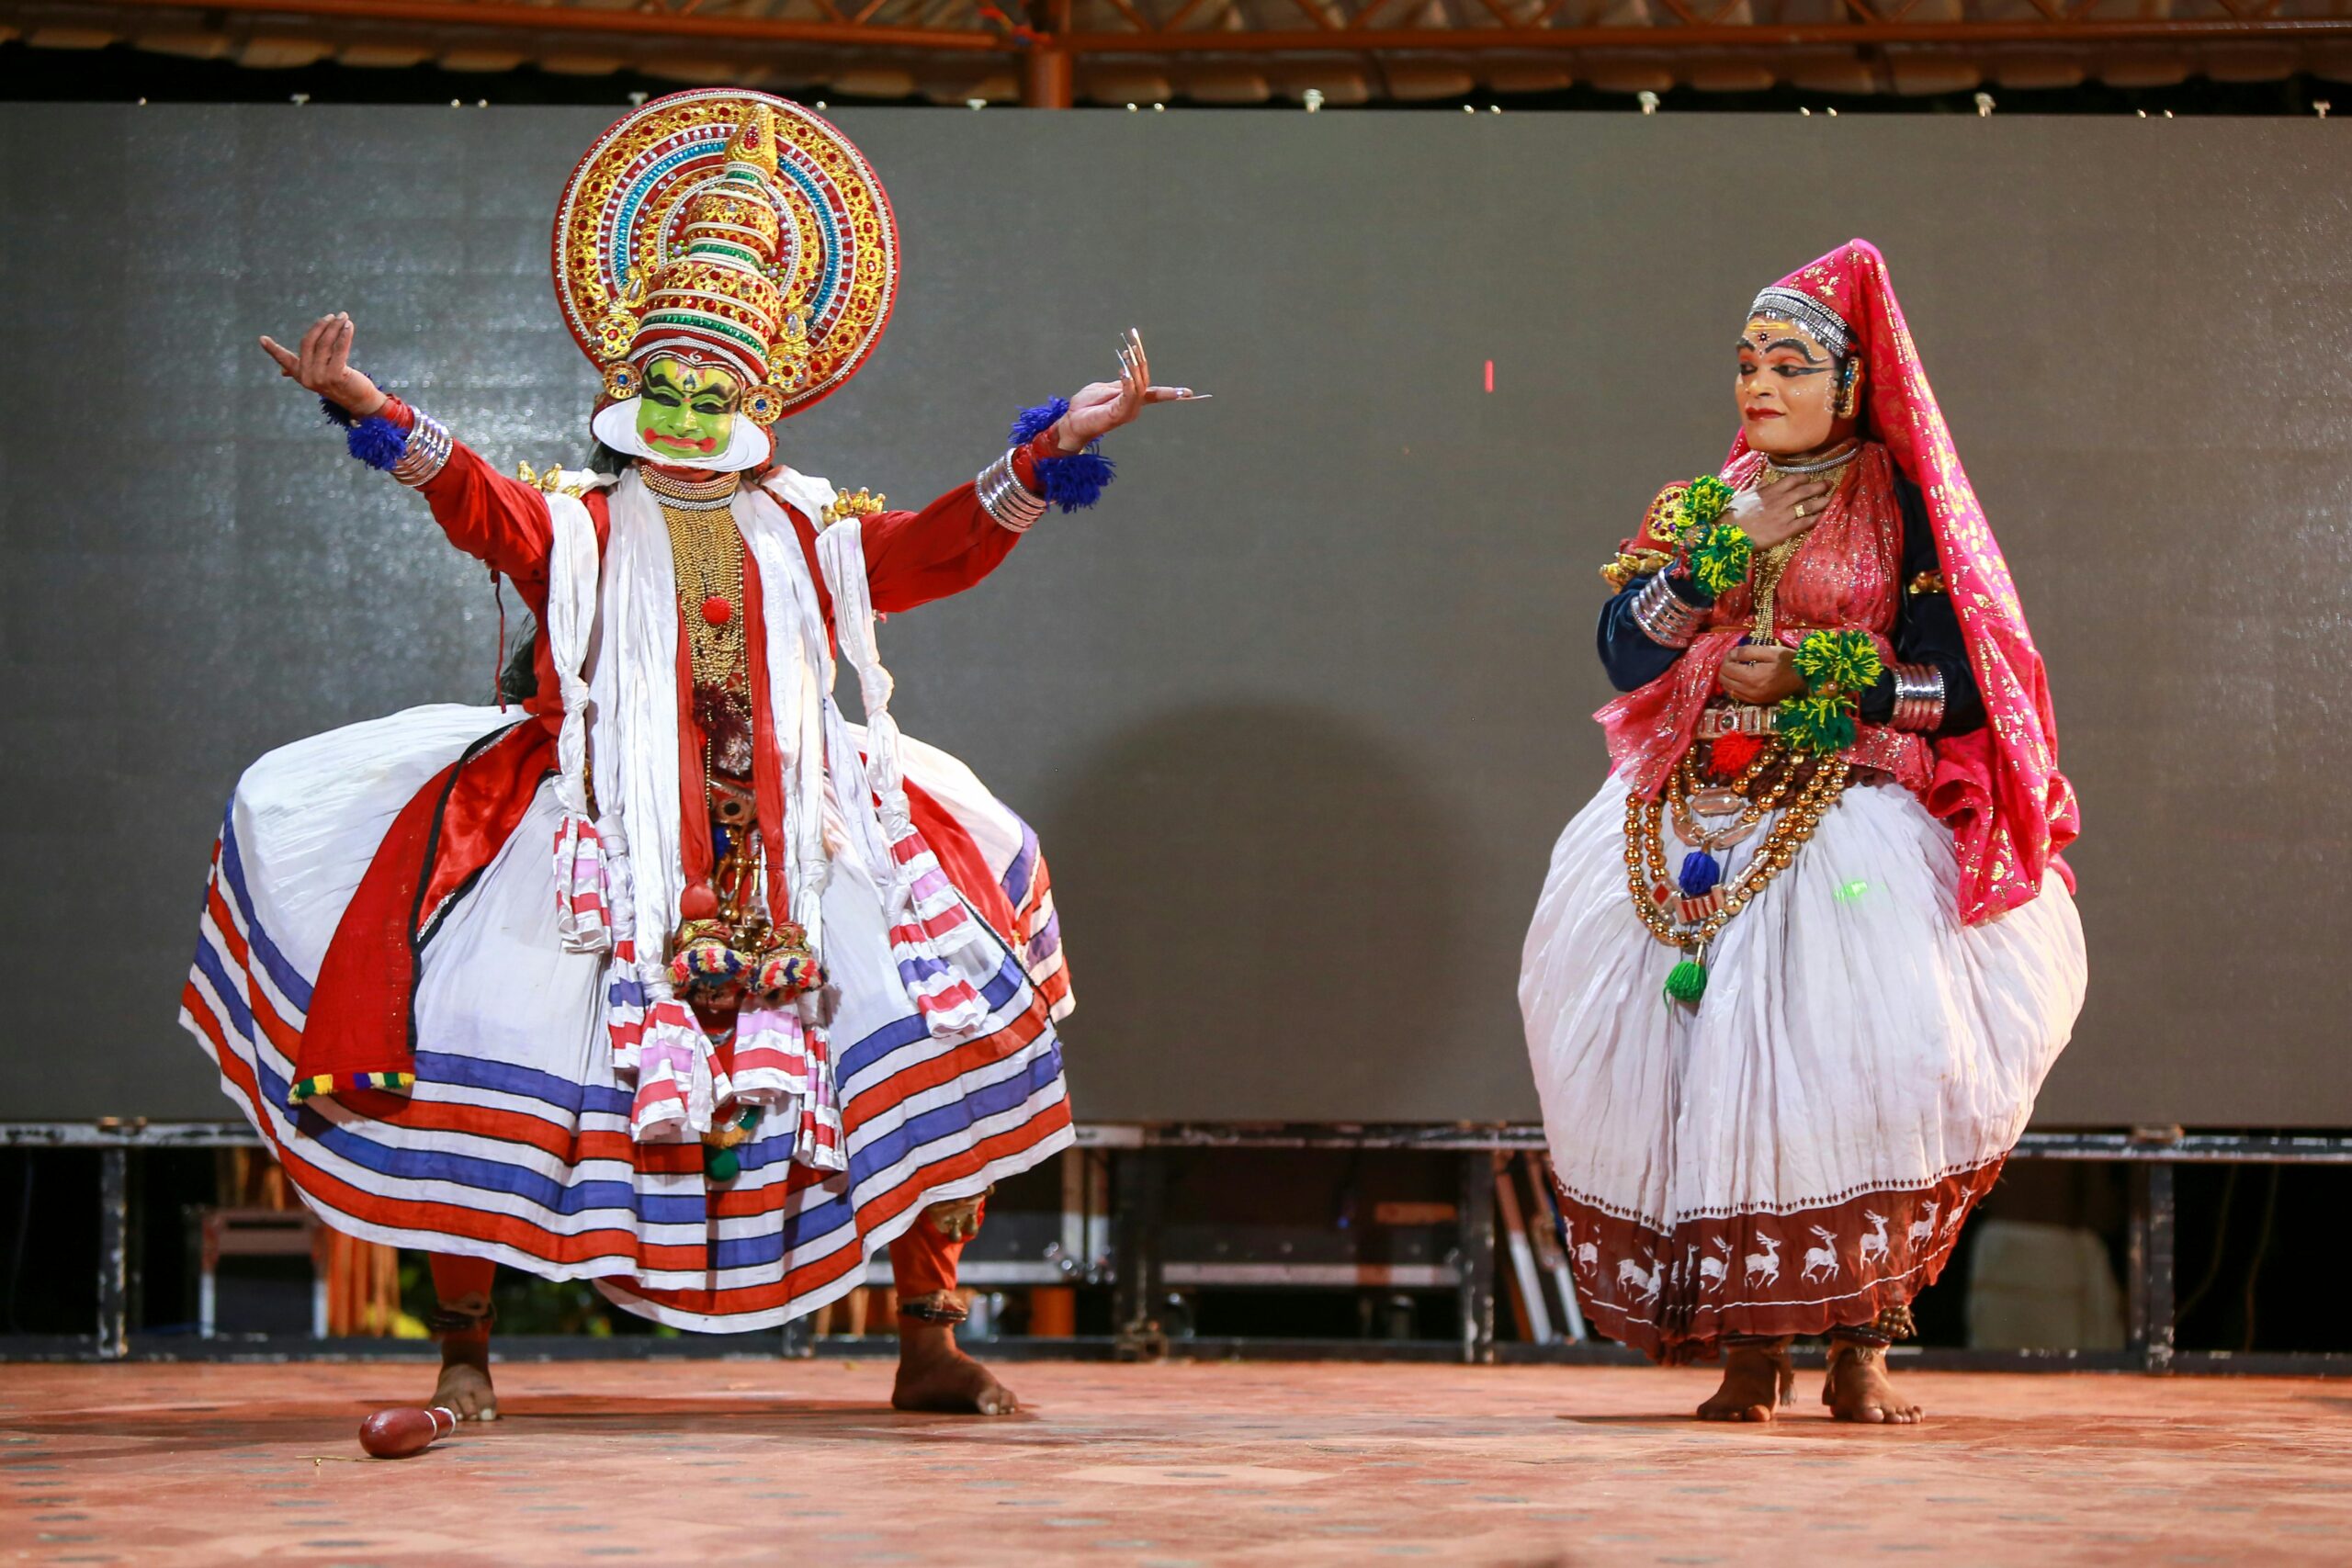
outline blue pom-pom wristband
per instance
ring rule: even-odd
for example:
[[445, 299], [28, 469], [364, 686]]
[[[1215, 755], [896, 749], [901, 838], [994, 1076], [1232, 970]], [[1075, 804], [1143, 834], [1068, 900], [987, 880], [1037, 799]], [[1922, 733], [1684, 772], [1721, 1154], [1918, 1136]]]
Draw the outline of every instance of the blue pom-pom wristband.
[[[1093, 506], [1116, 475], [1114, 463], [1100, 454], [1099, 441], [1074, 454], [1035, 458], [1036, 479], [1047, 503], [1068, 513]], [[1068, 399], [1055, 398], [1047, 403], [1022, 410], [1010, 430], [1010, 439], [1014, 448], [1023, 447], [1055, 426], [1069, 410]]]
[[408, 434], [391, 422], [379, 415], [372, 415], [349, 425], [346, 442], [351, 456], [375, 468], [387, 471], [392, 469], [407, 453]]
[[1039, 484], [1048, 505], [1057, 505], [1065, 514], [1093, 506], [1100, 499], [1103, 490], [1115, 479], [1114, 463], [1091, 446], [1076, 454], [1034, 460]]
[[1044, 404], [1023, 409], [1013, 422], [1009, 436], [1010, 444], [1016, 447], [1024, 446], [1054, 425], [1069, 412], [1069, 400], [1057, 397]]

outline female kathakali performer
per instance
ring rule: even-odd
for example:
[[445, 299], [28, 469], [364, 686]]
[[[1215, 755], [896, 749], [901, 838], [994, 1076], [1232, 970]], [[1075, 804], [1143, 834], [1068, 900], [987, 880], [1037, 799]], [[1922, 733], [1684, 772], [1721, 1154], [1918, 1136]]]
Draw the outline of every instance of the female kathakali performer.
[[[1012, 1396], [955, 1347], [956, 1261], [991, 1184], [1063, 1149], [1072, 1134], [1056, 1028], [1071, 997], [1037, 840], [960, 762], [897, 731], [874, 621], [978, 583], [1048, 508], [1090, 505], [1112, 475], [1097, 439], [1182, 390], [1151, 387], [1139, 339], [1122, 344], [1120, 377], [1021, 414], [1004, 455], [921, 512], [888, 511], [783, 464], [772, 425], [841, 387], [870, 354], [889, 314], [899, 266], [893, 217], [875, 172], [834, 127], [792, 104], [753, 92], [697, 89], [646, 103], [606, 131], [575, 170], [555, 221], [556, 289], [566, 322], [605, 378], [591, 428], [614, 469], [509, 478], [350, 365], [351, 318], [322, 318], [292, 350], [261, 339], [286, 375], [321, 395], [355, 456], [420, 491], [453, 543], [514, 583], [537, 616], [521, 707], [424, 706], [279, 749], [241, 779], [221, 830], [183, 1016], [309, 1204], [338, 1230], [431, 1253], [445, 1366], [432, 1403], [488, 1419], [492, 1275], [502, 1261], [549, 1279], [590, 1279], [616, 1303], [667, 1325], [716, 1332], [778, 1325], [860, 1285], [870, 1252], [888, 1246], [899, 1294], [899, 1406], [1001, 1414]], [[856, 672], [866, 722], [851, 725], [831, 696], [837, 652]]]
[[1600, 617], [1599, 652], [1620, 697], [1600, 711], [1614, 770], [1558, 840], [1523, 955], [1521, 1001], [1577, 1282], [1595, 1325], [1665, 1363], [1725, 1357], [1702, 1418], [1767, 1420], [1789, 1394], [1792, 1337], [1829, 1335], [1825, 1402], [1840, 1419], [1909, 1423], [1921, 1415], [1887, 1380], [1884, 1348], [1910, 1331], [1909, 1303], [1942, 1269], [1968, 1213], [1994, 1182], [2081, 1007], [2085, 947], [2061, 851], [2077, 834], [2077, 801], [2061, 772], [2045, 675], [2002, 556], [1958, 459], [1876, 248], [1857, 239], [1758, 295], [1736, 346], [1740, 434], [1723, 469], [1664, 491], [1604, 574], [1617, 590]]

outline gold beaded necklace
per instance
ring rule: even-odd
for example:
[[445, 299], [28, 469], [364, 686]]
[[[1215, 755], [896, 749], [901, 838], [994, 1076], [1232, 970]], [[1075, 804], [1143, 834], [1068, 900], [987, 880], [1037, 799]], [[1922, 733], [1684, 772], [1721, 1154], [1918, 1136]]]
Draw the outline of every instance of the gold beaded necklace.
[[[1754, 567], [1752, 629], [1757, 641], [1769, 642], [1775, 637], [1777, 585], [1783, 572], [1810, 536], [1809, 531], [1780, 542], [1760, 553]], [[1860, 449], [1858, 442], [1853, 447], [1821, 463], [1798, 468], [1781, 468], [1768, 460], [1758, 479], [1759, 489], [1787, 479], [1831, 476], [1833, 503], [1847, 468]]]
[[[1738, 880], [1720, 892], [1720, 902], [1701, 919], [1687, 922], [1677, 919], [1679, 904], [1697, 901], [1675, 899], [1664, 849], [1663, 829], [1668, 801], [1628, 797], [1625, 860], [1629, 890], [1637, 916], [1660, 943], [1702, 953], [1726, 924], [1787, 867], [1846, 786], [1852, 765], [1841, 757], [1831, 757], [1812, 769], [1796, 800], [1777, 818]], [[1787, 793], [1792, 776], [1785, 773], [1768, 797], [1767, 811]]]
[[[1637, 917], [1655, 938], [1684, 954], [1665, 982], [1668, 998], [1695, 1007], [1706, 991], [1706, 953], [1727, 923], [1793, 862], [1795, 855], [1847, 787], [1852, 765], [1840, 756], [1804, 764], [1791, 762], [1787, 747], [1775, 740], [1766, 745], [1724, 792], [1743, 801], [1736, 819], [1722, 829], [1702, 829], [1692, 802], [1702, 789], [1689, 750], [1679, 759], [1660, 800], [1629, 795], [1624, 830], [1628, 890]], [[1777, 584], [1809, 536], [1808, 532], [1782, 541], [1758, 553], [1752, 565], [1752, 641], [1775, 642]], [[1742, 841], [1776, 808], [1781, 811], [1738, 879], [1724, 885], [1713, 852]], [[1787, 479], [1832, 474], [1833, 496], [1860, 446], [1811, 464], [1785, 470], [1766, 460], [1758, 486]], [[1681, 876], [1669, 877], [1663, 837], [1669, 808], [1679, 835], [1690, 849]], [[1788, 761], [1759, 799], [1749, 793], [1769, 767]], [[1793, 787], [1797, 798], [1781, 807]]]
[[748, 671], [743, 616], [744, 547], [731, 513], [731, 501], [741, 481], [739, 474], [723, 473], [706, 480], [688, 480], [641, 466], [639, 473], [661, 508], [671, 547], [674, 583], [688, 638], [694, 682], [699, 687], [728, 689]]
[[689, 511], [664, 503], [662, 509], [670, 541], [676, 591], [689, 641], [693, 677], [697, 686], [725, 687], [748, 667], [741, 608], [744, 579], [743, 546], [730, 513], [724, 511]]

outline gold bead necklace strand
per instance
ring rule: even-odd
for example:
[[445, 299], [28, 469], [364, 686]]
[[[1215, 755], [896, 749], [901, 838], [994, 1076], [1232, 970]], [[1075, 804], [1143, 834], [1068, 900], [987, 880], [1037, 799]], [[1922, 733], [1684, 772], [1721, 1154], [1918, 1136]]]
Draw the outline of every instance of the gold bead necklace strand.
[[1666, 801], [1628, 796], [1624, 856], [1629, 891], [1637, 917], [1661, 944], [1691, 951], [1711, 944], [1725, 925], [1793, 862], [1796, 853], [1847, 787], [1852, 765], [1843, 757], [1832, 757], [1814, 768], [1797, 799], [1781, 815], [1736, 882], [1725, 889], [1722, 906], [1705, 919], [1685, 929], [1651, 897], [1652, 886], [1669, 886], [1663, 839]]

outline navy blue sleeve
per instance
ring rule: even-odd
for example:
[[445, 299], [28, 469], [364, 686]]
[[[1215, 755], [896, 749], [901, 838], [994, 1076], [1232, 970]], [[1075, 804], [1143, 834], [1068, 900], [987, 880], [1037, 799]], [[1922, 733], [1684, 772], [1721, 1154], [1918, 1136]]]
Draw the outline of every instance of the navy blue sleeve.
[[[1904, 552], [1894, 641], [1898, 662], [1933, 665], [1943, 673], [1945, 694], [1944, 719], [1934, 735], [1954, 736], [1975, 730], [1984, 723], [1984, 705], [1970, 663], [1957, 614], [1947, 592], [1910, 593], [1909, 584], [1923, 574], [1940, 572], [1940, 562], [1922, 494], [1908, 479], [1896, 476], [1897, 501], [1904, 515]], [[1859, 702], [1860, 716], [1867, 721], [1883, 724], [1891, 717], [1894, 705], [1894, 675], [1888, 671]]]
[[[1654, 574], [1634, 577], [1601, 608], [1597, 635], [1598, 654], [1614, 688], [1623, 694], [1635, 691], [1668, 672], [1684, 650], [1663, 646], [1651, 639], [1634, 616], [1634, 601]], [[1677, 576], [1668, 578], [1670, 589], [1688, 603], [1703, 607], [1713, 602], [1688, 577]]]

